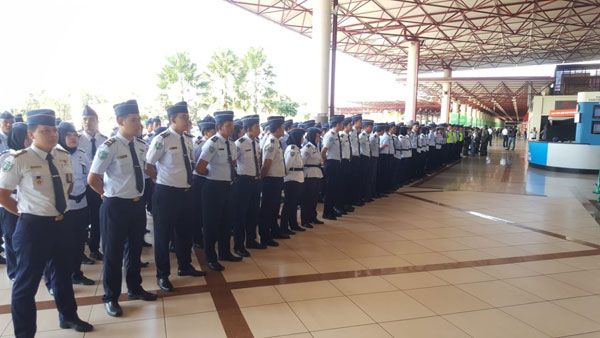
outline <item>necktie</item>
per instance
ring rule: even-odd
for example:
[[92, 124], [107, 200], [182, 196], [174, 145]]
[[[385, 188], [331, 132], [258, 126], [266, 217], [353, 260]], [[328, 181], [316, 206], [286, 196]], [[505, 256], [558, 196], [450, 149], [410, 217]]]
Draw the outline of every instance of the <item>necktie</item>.
[[185, 144], [184, 138], [183, 135], [180, 137], [183, 154], [184, 163], [185, 167], [187, 176], [187, 183], [192, 186], [192, 170], [190, 161], [188, 155], [188, 150]]
[[49, 166], [50, 173], [52, 177], [53, 186], [55, 201], [55, 206], [58, 212], [63, 215], [66, 209], [66, 202], [62, 185], [62, 183], [59, 172], [53, 163], [53, 156], [49, 153], [46, 158], [48, 162]]
[[352, 146], [350, 136], [350, 134], [347, 135], [349, 145], [350, 153], [350, 159], [352, 156]]
[[142, 170], [139, 163], [135, 150], [133, 141], [132, 140], [129, 144], [130, 151], [133, 162], [134, 171], [135, 175], [136, 183], [136, 188], [140, 193], [142, 192], [144, 187], [143, 182], [143, 177]]
[[281, 143], [280, 146], [281, 151], [283, 166], [285, 175], [287, 175], [287, 170], [285, 161], [284, 152], [283, 148], [281, 147]]
[[339, 146], [340, 156], [340, 161], [342, 158], [342, 149], [341, 140], [338, 132], [337, 134], [338, 142]]
[[356, 133], [357, 137], [358, 151], [358, 156], [361, 156], [360, 147], [360, 140], [359, 136], [360, 137], [358, 133]]
[[251, 140], [252, 144], [254, 159], [254, 163], [256, 170], [256, 177], [259, 177], [260, 175], [258, 165], [258, 160], [256, 152], [256, 145], [254, 140]]
[[225, 141], [226, 145], [228, 158], [228, 161], [230, 169], [230, 179], [232, 182], [235, 176], [232, 157], [231, 151], [229, 145], [229, 140], [227, 140]]
[[92, 154], [92, 158], [94, 157], [97, 149], [96, 146], [96, 140], [94, 136], [90, 141], [91, 141], [91, 148]]

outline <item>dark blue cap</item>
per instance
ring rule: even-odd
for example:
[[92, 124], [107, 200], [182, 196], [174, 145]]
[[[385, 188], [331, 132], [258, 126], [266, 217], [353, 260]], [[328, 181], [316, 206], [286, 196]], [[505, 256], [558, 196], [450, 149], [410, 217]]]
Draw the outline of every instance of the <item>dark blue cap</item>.
[[161, 123], [161, 120], [159, 116], [157, 116], [153, 118], [152, 121], [154, 123]]
[[305, 127], [306, 128], [311, 128], [315, 126], [315, 120], [308, 120], [303, 123], [303, 124]]
[[205, 131], [213, 129], [216, 129], [215, 120], [212, 116], [208, 115], [206, 115], [203, 120], [202, 120], [197, 123], [198, 127], [201, 131]]
[[285, 120], [283, 124], [285, 126], [283, 127], [287, 129], [293, 126], [293, 120], [291, 119], [287, 120]]
[[331, 126], [335, 125], [344, 121], [344, 116], [342, 115], [332, 115], [330, 119], [330, 124]]
[[146, 120], [145, 123], [146, 126], [151, 124], [153, 123], [153, 119], [151, 118], [150, 118]]
[[117, 117], [124, 117], [130, 114], [138, 114], [139, 116], [139, 110], [138, 105], [136, 100], [128, 100], [128, 101], [117, 104], [114, 105], [113, 108]]
[[356, 114], [351, 117], [352, 121], [352, 123], [355, 123], [361, 120], [362, 120], [362, 114]]
[[374, 121], [369, 119], [364, 119], [363, 122], [363, 126], [372, 126], [374, 123]]
[[385, 123], [376, 123], [375, 125], [375, 129], [377, 132], [381, 131], [385, 131], [387, 126], [389, 126]]
[[352, 118], [350, 117], [346, 118], [343, 121], [343, 125], [346, 126], [347, 126], [347, 125], [352, 123]]
[[24, 122], [22, 114], [16, 114], [15, 117], [15, 122]]
[[218, 111], [213, 114], [214, 115], [216, 124], [222, 124], [226, 122], [233, 122], [233, 118], [234, 114], [233, 111]]
[[10, 112], [6, 111], [0, 114], [0, 119], [14, 119], [14, 117]]
[[83, 116], [92, 116], [90, 115], [98, 116], [96, 112], [90, 106], [86, 105], [83, 110], [82, 115]]
[[183, 101], [182, 101], [166, 108], [167, 113], [169, 117], [175, 115], [179, 113], [184, 113], [189, 114], [187, 102]]
[[48, 109], [37, 109], [39, 110], [34, 110], [27, 112], [27, 124], [31, 126], [32, 125], [40, 125], [55, 126], [55, 111]]
[[281, 127], [284, 123], [284, 117], [282, 116], [269, 116], [267, 119], [270, 131], [273, 132]]
[[260, 118], [259, 115], [249, 115], [242, 117], [242, 119], [241, 120], [245, 128], [247, 129], [251, 127], [255, 124], [257, 124], [260, 122]]
[[314, 125], [314, 129], [315, 128], [321, 129], [322, 127], [321, 123], [317, 123]]

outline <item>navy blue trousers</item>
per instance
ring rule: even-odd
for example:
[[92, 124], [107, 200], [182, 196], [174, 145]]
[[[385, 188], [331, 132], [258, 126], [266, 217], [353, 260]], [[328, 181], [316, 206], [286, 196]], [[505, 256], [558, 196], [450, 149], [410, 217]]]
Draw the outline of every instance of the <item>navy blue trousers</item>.
[[13, 245], [13, 235], [16, 229], [18, 218], [19, 217], [7, 211], [2, 207], [0, 207], [0, 225], [1, 225], [4, 238], [5, 249], [5, 253], [7, 264], [7, 274], [10, 280], [14, 280], [16, 273], [16, 254]]
[[[235, 217], [234, 228], [234, 249], [245, 249], [245, 241], [252, 241], [257, 239], [257, 231], [258, 217], [260, 198], [260, 181], [251, 176], [242, 175], [237, 177], [233, 186], [234, 205], [237, 209]], [[263, 227], [260, 231], [263, 234], [268, 230]]]
[[277, 219], [281, 200], [281, 194], [283, 187], [283, 177], [266, 177], [262, 179], [262, 186], [261, 205], [259, 215], [259, 225], [260, 229], [268, 229], [261, 233], [261, 242], [265, 243], [270, 240], [275, 236], [279, 235], [280, 231]]
[[216, 253], [215, 246], [218, 241], [218, 249], [220, 255], [230, 254], [230, 233], [232, 218], [232, 211], [227, 208], [230, 204], [231, 192], [231, 182], [227, 181], [220, 181], [207, 179], [203, 184], [202, 193], [202, 201], [204, 244], [204, 248], [207, 262], [216, 262], [218, 258]]

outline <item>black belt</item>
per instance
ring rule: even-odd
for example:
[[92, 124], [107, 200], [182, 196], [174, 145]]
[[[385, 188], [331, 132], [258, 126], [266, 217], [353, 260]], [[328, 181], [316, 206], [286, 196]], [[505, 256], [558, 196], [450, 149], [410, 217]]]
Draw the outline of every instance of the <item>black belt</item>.
[[85, 197], [86, 193], [85, 192], [79, 195], [69, 195], [69, 199], [72, 200], [73, 200], [77, 203], [78, 203]]
[[287, 170], [292, 171], [303, 171], [303, 168], [290, 168]]
[[318, 164], [304, 164], [304, 167], [307, 168], [314, 167], [318, 168], [322, 167]]
[[242, 179], [248, 179], [259, 180], [259, 177], [252, 175], [238, 175], [237, 178]]

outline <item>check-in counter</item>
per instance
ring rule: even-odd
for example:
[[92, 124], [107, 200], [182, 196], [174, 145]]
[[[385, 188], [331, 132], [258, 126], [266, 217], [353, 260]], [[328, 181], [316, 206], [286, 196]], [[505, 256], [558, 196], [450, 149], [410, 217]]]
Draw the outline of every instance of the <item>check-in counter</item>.
[[560, 143], [550, 142], [530, 141], [528, 145], [528, 161], [531, 166], [544, 169], [557, 171], [589, 173], [597, 173], [600, 168], [600, 145], [594, 145], [578, 143]]

